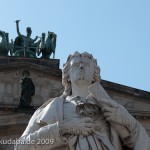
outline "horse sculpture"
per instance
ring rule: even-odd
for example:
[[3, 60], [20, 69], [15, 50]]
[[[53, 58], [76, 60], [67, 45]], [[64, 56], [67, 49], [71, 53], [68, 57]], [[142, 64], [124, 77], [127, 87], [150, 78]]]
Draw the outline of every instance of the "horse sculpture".
[[0, 45], [0, 55], [3, 56], [8, 56], [9, 48], [8, 34], [8, 33], [3, 32], [5, 31], [0, 31], [1, 40]]
[[55, 57], [55, 53], [56, 43], [56, 39], [57, 35], [52, 32], [48, 32], [48, 35], [46, 41], [45, 40], [45, 33], [42, 33], [42, 36], [40, 50], [39, 54], [42, 53], [41, 59], [42, 58], [50, 58], [50, 57], [53, 52], [53, 59]]

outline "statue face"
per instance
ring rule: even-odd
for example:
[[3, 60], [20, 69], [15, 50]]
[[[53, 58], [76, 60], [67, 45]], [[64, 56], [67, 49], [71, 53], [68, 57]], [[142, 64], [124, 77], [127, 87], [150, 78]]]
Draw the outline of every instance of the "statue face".
[[93, 60], [92, 62], [89, 58], [81, 56], [82, 57], [74, 57], [70, 63], [70, 68], [69, 72], [71, 83], [73, 83], [73, 82], [78, 84], [79, 83], [84, 84], [82, 83], [90, 85], [92, 82], [94, 74], [94, 69]]

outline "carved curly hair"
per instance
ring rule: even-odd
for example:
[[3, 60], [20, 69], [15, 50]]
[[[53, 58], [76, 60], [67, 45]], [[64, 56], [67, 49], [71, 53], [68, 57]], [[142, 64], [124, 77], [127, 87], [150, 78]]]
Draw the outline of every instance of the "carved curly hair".
[[63, 65], [62, 74], [62, 83], [65, 89], [64, 90], [62, 97], [64, 97], [64, 98], [71, 95], [72, 93], [71, 85], [71, 81], [68, 81], [69, 76], [70, 62], [71, 62], [73, 58], [78, 57], [86, 57], [93, 61], [94, 67], [95, 68], [94, 72], [93, 83], [97, 81], [100, 82], [101, 78], [100, 73], [100, 68], [97, 64], [97, 60], [93, 58], [94, 57], [90, 54], [86, 52], [85, 52], [81, 54], [78, 52], [77, 52], [73, 53], [74, 54], [68, 56], [66, 63]]

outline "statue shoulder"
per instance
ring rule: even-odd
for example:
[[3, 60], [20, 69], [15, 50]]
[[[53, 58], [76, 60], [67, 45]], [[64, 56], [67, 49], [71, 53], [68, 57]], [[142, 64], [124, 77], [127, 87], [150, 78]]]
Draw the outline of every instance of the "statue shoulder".
[[37, 114], [39, 114], [41, 111], [42, 113], [42, 111], [47, 105], [51, 105], [56, 106], [60, 104], [58, 103], [61, 103], [65, 100], [61, 97], [55, 97], [57, 98], [53, 98], [48, 100], [40, 107], [34, 112]]
[[43, 115], [43, 112], [44, 114], [48, 106], [49, 109], [49, 106], [47, 105], [51, 105], [51, 108], [55, 109], [53, 108], [58, 108], [58, 106], [62, 104], [64, 99], [60, 97], [57, 97], [52, 99], [47, 100], [44, 104], [35, 111], [32, 117], [29, 122], [30, 125], [36, 123], [34, 122], [39, 122], [39, 121]]
[[[50, 99], [44, 103], [41, 107], [36, 110], [33, 116], [34, 119], [33, 120], [38, 123], [42, 124], [44, 121], [44, 123], [47, 122], [54, 120], [53, 117], [54, 119], [57, 113], [59, 114], [59, 111], [62, 112], [61, 110], [62, 110], [63, 103], [64, 99], [60, 97], [57, 97], [53, 99]], [[51, 118], [51, 120], [50, 120], [46, 118]], [[61, 115], [57, 115], [59, 116]]]

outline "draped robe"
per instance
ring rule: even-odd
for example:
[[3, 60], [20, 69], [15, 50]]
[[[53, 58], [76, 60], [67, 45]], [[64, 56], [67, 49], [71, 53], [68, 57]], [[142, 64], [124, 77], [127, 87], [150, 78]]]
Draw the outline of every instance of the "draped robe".
[[[36, 144], [20, 144], [20, 143], [15, 146], [15, 150], [68, 150], [66, 149], [73, 150], [105, 150], [122, 150], [122, 144], [117, 134], [114, 129], [110, 127], [110, 138], [107, 137], [105, 133], [100, 132], [96, 132], [92, 135], [86, 136], [78, 135], [80, 136], [74, 135], [72, 135], [68, 138], [61, 136], [59, 132], [59, 123], [64, 120], [64, 99], [60, 97], [58, 97], [51, 101], [51, 100], [48, 101], [39, 108], [34, 114], [30, 120], [28, 125], [26, 129], [23, 134], [18, 141], [22, 141], [35, 140], [39, 138], [45, 138], [54, 139], [54, 143], [52, 144], [47, 144], [39, 145], [35, 143]], [[137, 126], [130, 135], [125, 141], [122, 141], [126, 146], [133, 147], [134, 150], [148, 150], [150, 147], [150, 141], [148, 136], [144, 128], [138, 123], [137, 122]]]

